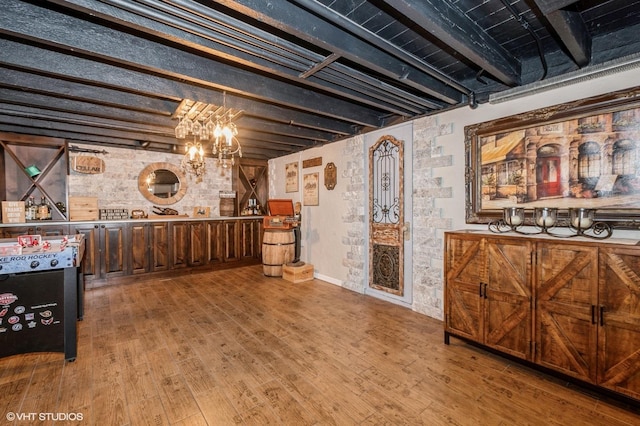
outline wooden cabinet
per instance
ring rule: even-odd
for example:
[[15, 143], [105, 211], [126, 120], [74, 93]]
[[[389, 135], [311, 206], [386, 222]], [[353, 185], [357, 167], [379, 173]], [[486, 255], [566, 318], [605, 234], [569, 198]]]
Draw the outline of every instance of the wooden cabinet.
[[262, 219], [249, 219], [229, 220], [223, 221], [224, 244], [223, 257], [224, 261], [236, 261], [246, 259], [261, 259], [262, 231]]
[[149, 222], [150, 236], [150, 268], [151, 272], [166, 271], [170, 268], [171, 260], [170, 252], [169, 223], [167, 222]]
[[594, 326], [594, 308], [597, 304], [597, 285], [598, 251], [596, 247], [562, 243], [540, 242], [537, 248], [537, 266], [538, 276], [535, 287], [536, 303], [535, 327], [536, 331], [536, 362], [543, 366], [583, 380], [596, 381], [597, 327]]
[[171, 266], [172, 269], [204, 265], [206, 257], [206, 227], [203, 221], [195, 222], [173, 222], [170, 224], [171, 258], [172, 259]]
[[129, 274], [143, 274], [150, 271], [150, 254], [151, 242], [150, 227], [148, 223], [140, 222], [142, 223], [132, 223], [129, 227], [129, 236], [130, 240], [128, 257], [130, 261], [129, 264]]
[[188, 266], [188, 259], [189, 255], [188, 251], [189, 247], [189, 228], [187, 222], [176, 222], [174, 223], [170, 223], [170, 239], [171, 247], [170, 251], [171, 255], [171, 262], [170, 266], [172, 269], [185, 268]]
[[240, 235], [241, 257], [244, 258], [261, 258], [262, 239], [263, 227], [263, 220], [244, 220], [240, 222]]
[[196, 222], [188, 222], [189, 244], [188, 266], [201, 266], [206, 264], [206, 232], [207, 228], [205, 222], [201, 221]]
[[638, 247], [612, 247], [600, 249], [598, 283], [598, 302], [595, 306], [594, 327], [598, 329], [597, 383], [606, 388], [640, 400], [640, 253]]
[[206, 231], [206, 263], [211, 264], [220, 263], [224, 261], [226, 242], [224, 221], [205, 221]]
[[70, 233], [73, 234], [79, 233], [84, 235], [85, 239], [85, 255], [83, 259], [83, 273], [86, 279], [103, 279], [115, 276], [122, 276], [128, 273], [125, 252], [125, 241], [129, 242], [130, 238], [127, 238], [127, 223], [95, 223], [85, 224], [70, 224]]
[[225, 262], [240, 260], [240, 235], [239, 231], [240, 227], [240, 220], [229, 220], [223, 222], [224, 242], [224, 247], [223, 258]]
[[74, 222], [40, 224], [28, 224], [12, 226], [0, 225], [0, 238], [13, 238], [26, 234], [39, 234], [45, 236], [59, 236], [71, 234], [83, 234], [85, 239], [85, 253], [83, 259], [82, 271], [87, 283], [103, 283], [109, 279], [148, 274], [198, 269], [202, 268], [227, 267], [232, 264], [243, 265], [259, 263], [261, 258], [262, 219], [257, 218], [244, 218], [228, 220], [130, 221]]
[[509, 236], [461, 231], [445, 233], [445, 342], [449, 342], [449, 336], [457, 336], [492, 348], [507, 354], [528, 360], [539, 366], [640, 401], [640, 272], [640, 248], [631, 242], [581, 241], [577, 239], [557, 239]]
[[531, 261], [532, 243], [516, 241], [508, 239], [468, 237], [470, 235], [455, 235], [447, 238], [446, 267], [447, 284], [446, 293], [446, 332], [466, 338], [523, 359], [531, 360], [532, 323], [531, 318]]

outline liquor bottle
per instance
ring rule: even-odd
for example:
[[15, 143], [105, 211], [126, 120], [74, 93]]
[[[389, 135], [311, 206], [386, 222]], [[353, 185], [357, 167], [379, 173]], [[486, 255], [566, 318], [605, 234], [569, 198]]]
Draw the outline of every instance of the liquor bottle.
[[32, 213], [33, 197], [30, 197], [27, 201], [27, 203], [25, 207], [25, 219], [26, 221], [33, 220], [35, 219], [31, 216]]
[[45, 199], [46, 212], [46, 216], [45, 220], [51, 220], [52, 218], [52, 208], [50, 204], [48, 199]]
[[45, 197], [43, 196], [42, 195], [40, 204], [38, 205], [37, 216], [37, 220], [46, 220], [47, 216], [48, 216], [47, 205], [45, 202]]
[[30, 196], [29, 200], [30, 206], [30, 214], [31, 220], [36, 220], [37, 218], [37, 214], [38, 206], [36, 205], [35, 200], [33, 196]]

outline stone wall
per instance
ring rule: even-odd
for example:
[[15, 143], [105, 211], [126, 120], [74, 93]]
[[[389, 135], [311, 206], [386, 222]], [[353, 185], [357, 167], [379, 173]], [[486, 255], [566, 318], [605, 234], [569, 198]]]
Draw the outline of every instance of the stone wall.
[[[444, 216], [442, 210], [436, 207], [436, 200], [453, 197], [452, 187], [442, 187], [442, 178], [438, 176], [438, 169], [451, 166], [453, 159], [451, 155], [443, 155], [441, 147], [436, 144], [438, 136], [452, 134], [452, 124], [440, 125], [436, 117], [427, 117], [414, 121], [413, 126], [413, 157], [404, 161], [413, 161], [413, 207], [412, 218], [413, 258], [412, 309], [434, 318], [442, 319], [443, 299], [443, 250], [442, 231], [452, 229], [452, 219]], [[367, 243], [364, 238], [367, 223], [364, 215], [367, 198], [365, 191], [365, 180], [367, 176], [364, 169], [363, 136], [359, 136], [349, 139], [343, 151], [343, 156], [348, 159], [349, 166], [342, 172], [341, 177], [349, 182], [343, 194], [343, 198], [348, 207], [348, 213], [342, 218], [347, 233], [342, 237], [342, 244], [348, 247], [347, 255], [343, 260], [343, 265], [348, 268], [348, 276], [341, 286], [359, 292], [364, 292], [366, 284], [365, 275]]]
[[343, 198], [347, 206], [347, 212], [342, 219], [347, 233], [342, 238], [342, 243], [348, 247], [347, 255], [343, 260], [343, 265], [348, 269], [347, 278], [341, 286], [363, 294], [365, 282], [366, 242], [363, 238], [366, 224], [364, 215], [366, 198], [364, 191], [365, 187], [365, 181], [363, 147], [364, 137], [360, 135], [352, 138], [348, 141], [343, 151], [344, 158], [348, 159], [348, 167], [342, 171], [341, 178], [348, 182], [346, 189], [343, 193]]
[[[70, 197], [98, 197], [99, 208], [114, 209], [142, 209], [149, 213], [153, 207], [152, 203], [144, 198], [138, 189], [138, 175], [149, 164], [157, 162], [166, 162], [171, 163], [179, 167], [183, 156], [178, 154], [119, 148], [106, 148], [107, 154], [93, 154], [71, 153], [69, 157], [84, 155], [94, 155], [103, 159], [105, 163], [105, 171], [101, 174], [84, 174], [71, 171], [68, 184]], [[232, 175], [231, 170], [226, 170], [222, 175], [222, 168], [218, 167], [216, 159], [206, 158], [206, 173], [202, 182], [196, 183], [194, 178], [189, 175], [185, 180], [188, 187], [186, 194], [182, 200], [170, 207], [192, 216], [194, 207], [202, 206], [211, 208], [211, 217], [219, 216], [219, 190], [232, 190]], [[95, 149], [92, 145], [72, 144], [80, 148]]]
[[438, 168], [451, 166], [453, 159], [451, 155], [443, 155], [441, 147], [437, 145], [437, 136], [451, 134], [453, 130], [452, 124], [439, 125], [436, 117], [426, 117], [413, 122], [413, 215], [412, 219], [413, 229], [412, 233], [413, 243], [413, 298], [412, 309], [434, 318], [442, 319], [443, 301], [443, 244], [441, 231], [451, 229], [453, 219], [443, 216], [442, 210], [436, 207], [436, 200], [444, 198], [451, 198], [453, 194], [452, 187], [442, 187], [442, 178], [438, 176]]

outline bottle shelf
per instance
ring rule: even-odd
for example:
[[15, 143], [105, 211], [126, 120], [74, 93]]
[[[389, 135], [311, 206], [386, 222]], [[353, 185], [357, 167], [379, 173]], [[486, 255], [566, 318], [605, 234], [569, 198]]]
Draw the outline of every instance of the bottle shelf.
[[244, 159], [238, 162], [238, 166], [234, 171], [234, 183], [237, 194], [237, 208], [239, 216], [260, 216], [266, 214], [266, 204], [268, 196], [268, 165], [266, 161]]
[[[51, 220], [67, 220], [68, 190], [67, 180], [68, 176], [68, 146], [64, 139], [4, 133], [0, 133], [0, 195], [4, 201], [23, 201], [27, 203], [30, 197], [34, 197], [36, 204], [40, 204], [42, 197], [47, 201], [51, 210]], [[47, 222], [50, 220], [34, 220], [33, 222]]]

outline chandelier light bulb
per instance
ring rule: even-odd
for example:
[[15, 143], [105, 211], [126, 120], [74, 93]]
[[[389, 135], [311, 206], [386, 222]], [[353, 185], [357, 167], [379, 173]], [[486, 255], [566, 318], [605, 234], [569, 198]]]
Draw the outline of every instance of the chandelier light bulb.
[[218, 121], [217, 120], [213, 134], [217, 141], [223, 134], [223, 130], [220, 125], [220, 122]]

